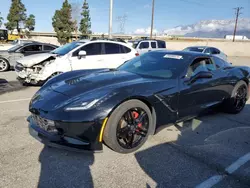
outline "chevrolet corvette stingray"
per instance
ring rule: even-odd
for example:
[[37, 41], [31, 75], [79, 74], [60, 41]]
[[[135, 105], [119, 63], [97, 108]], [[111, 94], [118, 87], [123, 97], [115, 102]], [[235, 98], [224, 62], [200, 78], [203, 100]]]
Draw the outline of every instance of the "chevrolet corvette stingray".
[[47, 81], [33, 97], [30, 102], [29, 110], [32, 114], [28, 117], [30, 134], [45, 145], [76, 150], [83, 150], [102, 151], [103, 143], [116, 152], [125, 153], [133, 152], [142, 146], [150, 135], [154, 134], [164, 125], [180, 122], [194, 118], [209, 108], [219, 106], [227, 113], [239, 113], [244, 107], [249, 96], [250, 67], [235, 67], [221, 59], [210, 55], [201, 53], [180, 51], [153, 51], [134, 58], [126, 62], [116, 69], [105, 69], [79, 70], [61, 74]]

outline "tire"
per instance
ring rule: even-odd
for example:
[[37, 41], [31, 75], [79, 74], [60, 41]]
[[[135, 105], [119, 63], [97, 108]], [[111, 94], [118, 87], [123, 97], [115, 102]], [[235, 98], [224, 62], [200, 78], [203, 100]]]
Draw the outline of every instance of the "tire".
[[[244, 108], [247, 100], [248, 94], [248, 85], [243, 81], [239, 81], [235, 86], [234, 88], [230, 99], [226, 100], [223, 106], [224, 111], [231, 114], [237, 114], [241, 112]], [[241, 94], [241, 99], [239, 102], [240, 97], [239, 97]], [[238, 94], [241, 93], [240, 95]]]
[[[130, 153], [135, 151], [139, 149], [146, 141], [148, 137], [151, 132], [153, 122], [152, 115], [150, 110], [146, 104], [138, 100], [128, 100], [130, 101], [126, 101], [118, 106], [112, 113], [109, 118], [105, 128], [104, 131], [103, 139], [105, 144], [110, 148], [115, 151], [119, 153]], [[138, 138], [138, 142], [135, 142], [133, 147], [132, 145], [130, 148], [125, 147], [122, 142], [123, 141], [127, 140], [128, 137], [127, 138], [119, 138], [118, 133], [119, 130], [123, 130], [124, 128], [129, 129], [128, 126], [130, 126], [125, 119], [127, 119], [123, 117], [130, 111], [134, 112], [134, 109], [139, 110], [137, 111], [144, 115], [142, 115], [143, 119], [143, 123], [139, 123], [138, 124], [135, 131], [134, 135], [131, 140], [135, 140], [136, 141]], [[127, 126], [120, 128], [119, 129], [121, 123], [125, 122]], [[140, 131], [137, 129], [143, 130], [143, 137], [142, 135], [138, 135]], [[139, 129], [139, 124], [143, 127]], [[126, 135], [122, 131], [123, 136]], [[132, 119], [136, 121], [133, 116], [133, 118]], [[126, 134], [128, 136], [130, 134]], [[141, 140], [139, 139], [141, 136]]]
[[6, 59], [2, 58], [0, 58], [0, 72], [4, 72], [9, 70], [10, 69], [10, 65], [8, 61]]

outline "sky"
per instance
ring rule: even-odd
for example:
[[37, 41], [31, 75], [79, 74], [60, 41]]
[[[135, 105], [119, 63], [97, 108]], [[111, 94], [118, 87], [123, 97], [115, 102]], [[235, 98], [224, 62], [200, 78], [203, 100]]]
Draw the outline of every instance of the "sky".
[[[186, 25], [193, 24], [202, 20], [209, 20], [214, 19], [218, 20], [231, 19], [235, 19], [235, 10], [232, 8], [239, 7], [245, 7], [242, 11], [243, 14], [239, 17], [246, 18], [250, 18], [250, 0], [174, 0], [155, 0], [155, 11], [154, 28], [159, 32], [181, 25]], [[116, 20], [120, 16], [127, 16], [124, 28], [125, 28], [125, 33], [148, 33], [151, 22], [151, 8], [152, 0], [114, 0], [113, 11], [113, 33], [120, 32], [119, 21]], [[34, 14], [36, 18], [36, 22], [35, 31], [44, 32], [49, 32], [53, 31], [52, 20], [55, 10], [60, 9], [64, 0], [22, 0], [27, 10], [27, 14]], [[86, 0], [89, 4], [92, 27], [92, 31], [98, 33], [108, 33], [109, 15], [109, 0]], [[11, 2], [11, 0], [0, 0], [0, 11], [3, 18], [4, 16], [5, 22]], [[82, 7], [83, 0], [69, 0], [70, 3], [75, 3]]]

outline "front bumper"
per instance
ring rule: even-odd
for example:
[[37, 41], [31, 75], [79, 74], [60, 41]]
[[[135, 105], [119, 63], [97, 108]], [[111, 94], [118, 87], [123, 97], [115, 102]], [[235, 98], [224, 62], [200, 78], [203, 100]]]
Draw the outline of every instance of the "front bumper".
[[[32, 137], [44, 144], [49, 146], [67, 150], [71, 151], [82, 152], [88, 151], [101, 152], [103, 148], [102, 142], [98, 142], [98, 137], [96, 138], [89, 138], [88, 140], [84, 141], [83, 140], [79, 138], [80, 139], [73, 138], [73, 136], [68, 136], [66, 132], [66, 134], [61, 134], [48, 132], [38, 126], [31, 116], [27, 119], [29, 123], [29, 132]], [[89, 136], [93, 136], [93, 134], [89, 134]], [[81, 126], [85, 126], [83, 123]], [[89, 129], [84, 128], [88, 131]], [[87, 132], [86, 135], [88, 134]]]
[[29, 72], [30, 71], [25, 71], [25, 69], [21, 68], [19, 68], [16, 64], [15, 69], [15, 70], [17, 77], [17, 79], [22, 83], [38, 84], [39, 85], [43, 84], [47, 79], [47, 77], [41, 73], [41, 74], [36, 73], [31, 71]]

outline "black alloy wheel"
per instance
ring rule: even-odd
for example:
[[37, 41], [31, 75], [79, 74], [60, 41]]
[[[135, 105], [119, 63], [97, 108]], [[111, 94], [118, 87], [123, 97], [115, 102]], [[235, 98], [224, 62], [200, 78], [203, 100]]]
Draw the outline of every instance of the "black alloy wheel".
[[124, 114], [118, 123], [117, 127], [117, 131], [116, 134], [117, 140], [120, 146], [126, 149], [131, 149], [137, 147], [146, 137], [148, 132], [149, 124], [149, 119], [147, 114], [143, 109], [139, 108], [132, 108], [125, 112]]
[[153, 120], [152, 113], [147, 105], [141, 101], [134, 99], [126, 101], [119, 105], [110, 115], [104, 130], [103, 139], [104, 143], [110, 148], [115, 151], [121, 153], [130, 153], [135, 151], [139, 149], [146, 141], [149, 135], [154, 134], [155, 125]]
[[235, 108], [237, 111], [241, 111], [244, 107], [247, 99], [247, 89], [246, 85], [241, 85], [237, 90], [235, 94], [234, 100], [234, 104]]

